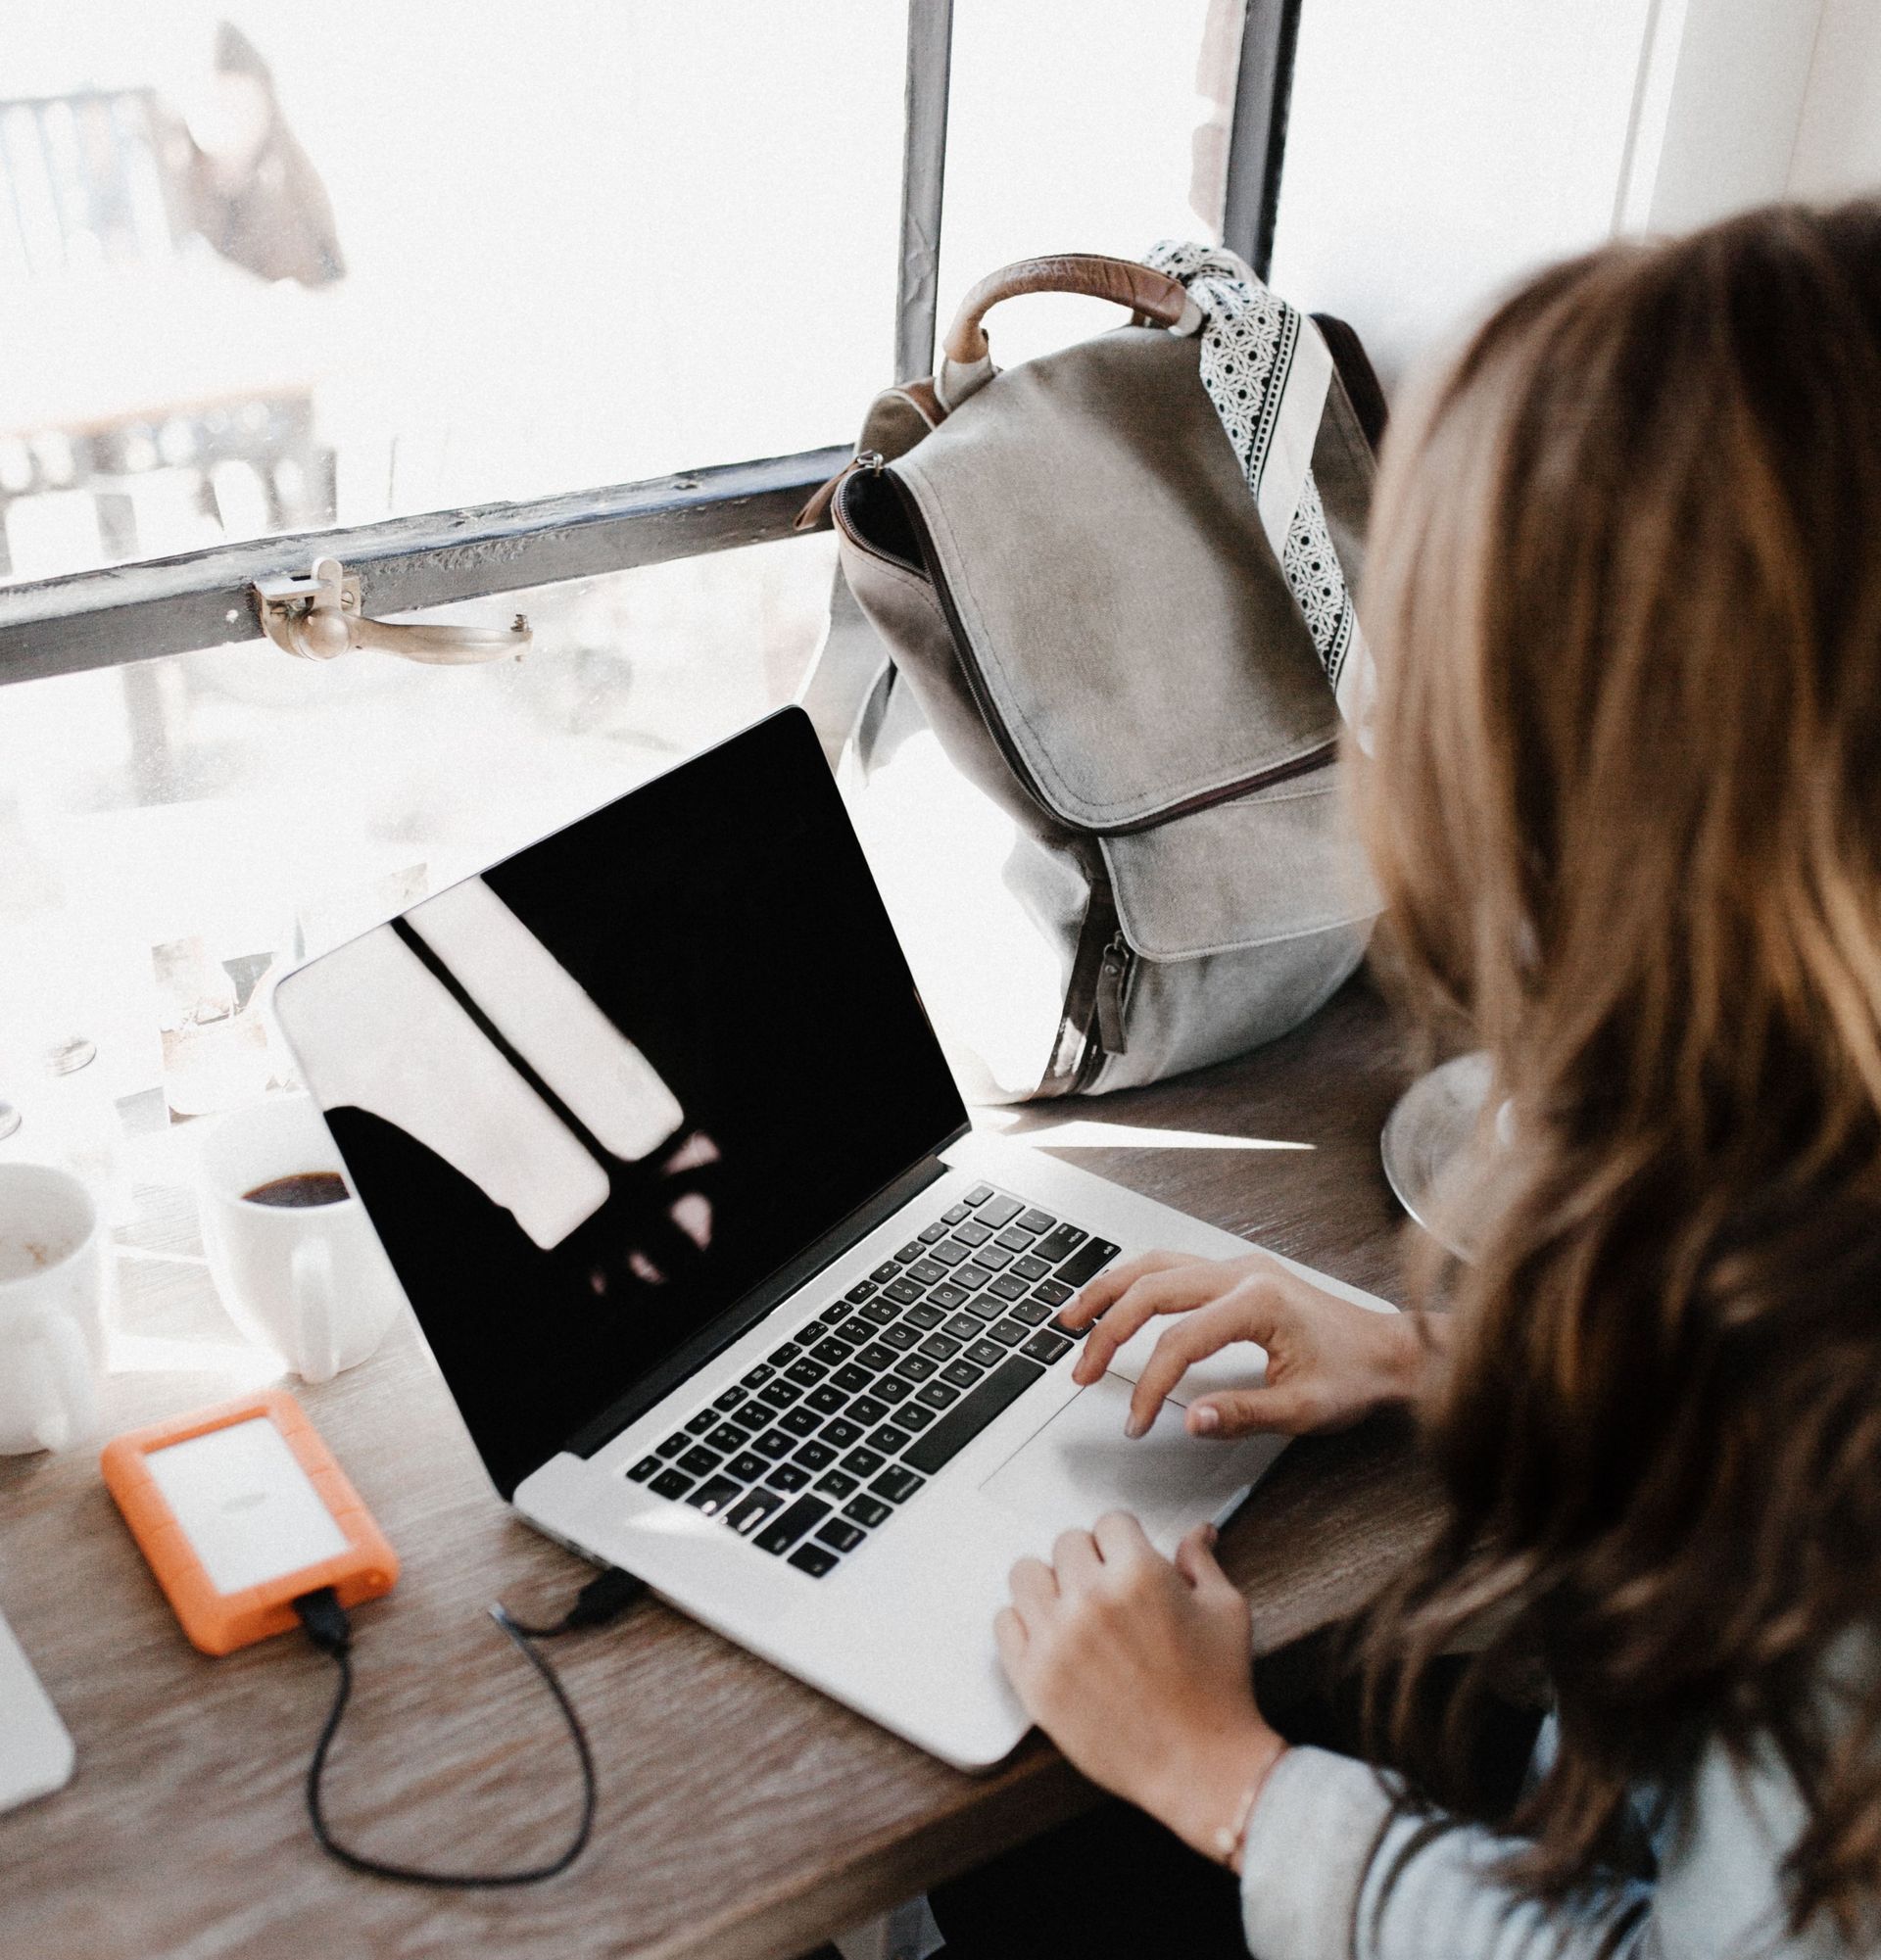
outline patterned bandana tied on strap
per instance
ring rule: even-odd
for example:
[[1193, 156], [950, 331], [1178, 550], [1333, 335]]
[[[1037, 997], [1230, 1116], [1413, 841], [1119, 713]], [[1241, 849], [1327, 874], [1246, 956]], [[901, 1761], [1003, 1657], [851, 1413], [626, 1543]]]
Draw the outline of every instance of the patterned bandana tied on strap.
[[1311, 457], [1333, 369], [1330, 353], [1315, 321], [1274, 295], [1239, 257], [1224, 249], [1172, 240], [1157, 244], [1143, 263], [1182, 283], [1202, 312], [1200, 377], [1248, 482], [1268, 540], [1300, 609], [1343, 717], [1368, 751], [1370, 712], [1375, 687], [1373, 668], [1311, 468]]

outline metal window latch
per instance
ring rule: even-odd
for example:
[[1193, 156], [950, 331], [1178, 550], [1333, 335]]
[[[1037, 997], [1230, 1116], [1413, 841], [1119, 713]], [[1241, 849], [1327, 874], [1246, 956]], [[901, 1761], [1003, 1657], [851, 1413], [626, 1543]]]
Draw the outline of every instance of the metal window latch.
[[522, 613], [506, 629], [474, 628], [453, 624], [411, 625], [385, 622], [362, 616], [361, 580], [331, 556], [315, 559], [310, 576], [258, 581], [253, 585], [263, 629], [274, 645], [297, 657], [324, 662], [350, 650], [374, 648], [426, 664], [476, 664], [519, 655], [532, 644], [532, 630]]

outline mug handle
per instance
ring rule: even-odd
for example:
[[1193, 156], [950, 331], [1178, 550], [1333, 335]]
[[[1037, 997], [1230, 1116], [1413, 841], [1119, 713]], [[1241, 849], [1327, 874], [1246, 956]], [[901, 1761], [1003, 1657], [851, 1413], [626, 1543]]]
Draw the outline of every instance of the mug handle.
[[33, 1438], [44, 1450], [62, 1450], [92, 1426], [95, 1411], [90, 1355], [76, 1326], [63, 1314], [46, 1314], [38, 1319], [28, 1346], [25, 1368], [28, 1404], [36, 1412], [30, 1419]]
[[308, 1383], [321, 1383], [333, 1378], [339, 1370], [338, 1346], [338, 1307], [331, 1248], [323, 1237], [306, 1237], [295, 1244], [290, 1255], [290, 1284], [296, 1319], [296, 1366]]

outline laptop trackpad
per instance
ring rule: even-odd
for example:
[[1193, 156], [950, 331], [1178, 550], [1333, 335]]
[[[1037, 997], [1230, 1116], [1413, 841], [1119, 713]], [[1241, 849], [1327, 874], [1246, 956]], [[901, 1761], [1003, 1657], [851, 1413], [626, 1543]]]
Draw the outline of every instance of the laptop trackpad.
[[1054, 1530], [1089, 1526], [1107, 1510], [1132, 1511], [1165, 1553], [1189, 1526], [1216, 1515], [1237, 1493], [1259, 1476], [1278, 1454], [1283, 1439], [1259, 1437], [1227, 1444], [1187, 1436], [1180, 1408], [1166, 1406], [1148, 1435], [1133, 1443], [1123, 1435], [1133, 1384], [1109, 1373], [1073, 1399], [980, 1487], [987, 1497]]

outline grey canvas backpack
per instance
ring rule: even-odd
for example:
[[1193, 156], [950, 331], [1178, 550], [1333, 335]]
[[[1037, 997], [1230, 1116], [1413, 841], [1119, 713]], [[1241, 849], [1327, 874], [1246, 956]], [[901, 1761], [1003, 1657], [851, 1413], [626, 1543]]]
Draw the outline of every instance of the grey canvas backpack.
[[[930, 732], [965, 794], [992, 805], [1010, 836], [998, 896], [1038, 940], [1012, 968], [1045, 976], [1053, 1010], [1033, 1022], [1035, 1054], [979, 1071], [978, 1094], [1011, 1100], [1131, 1087], [1225, 1058], [1287, 1031], [1321, 1005], [1357, 967], [1375, 911], [1334, 783], [1339, 719], [1316, 588], [1269, 543], [1246, 463], [1209, 392], [1236, 388], [1233, 360], [1207, 368], [1197, 305], [1180, 281], [1133, 263], [1089, 258], [1024, 262], [981, 283], [954, 321], [938, 375], [886, 391], [869, 409], [855, 458], [804, 512], [806, 524], [830, 508], [847, 586], [892, 659], [841, 645], [841, 619], [805, 702], [863, 781], [917, 732]], [[1299, 546], [1334, 599], [1356, 583], [1384, 405], [1351, 329], [1278, 309], [1292, 334], [1313, 333], [1326, 372], [1305, 485], [1325, 519]], [[998, 299], [1038, 289], [1093, 293], [1131, 308], [1133, 323], [1000, 373], [993, 369], [981, 319]], [[935, 795], [921, 849], [877, 867], [898, 924], [920, 910], [934, 858], [968, 820], [945, 815]], [[985, 990], [999, 1012], [1001, 974]]]

